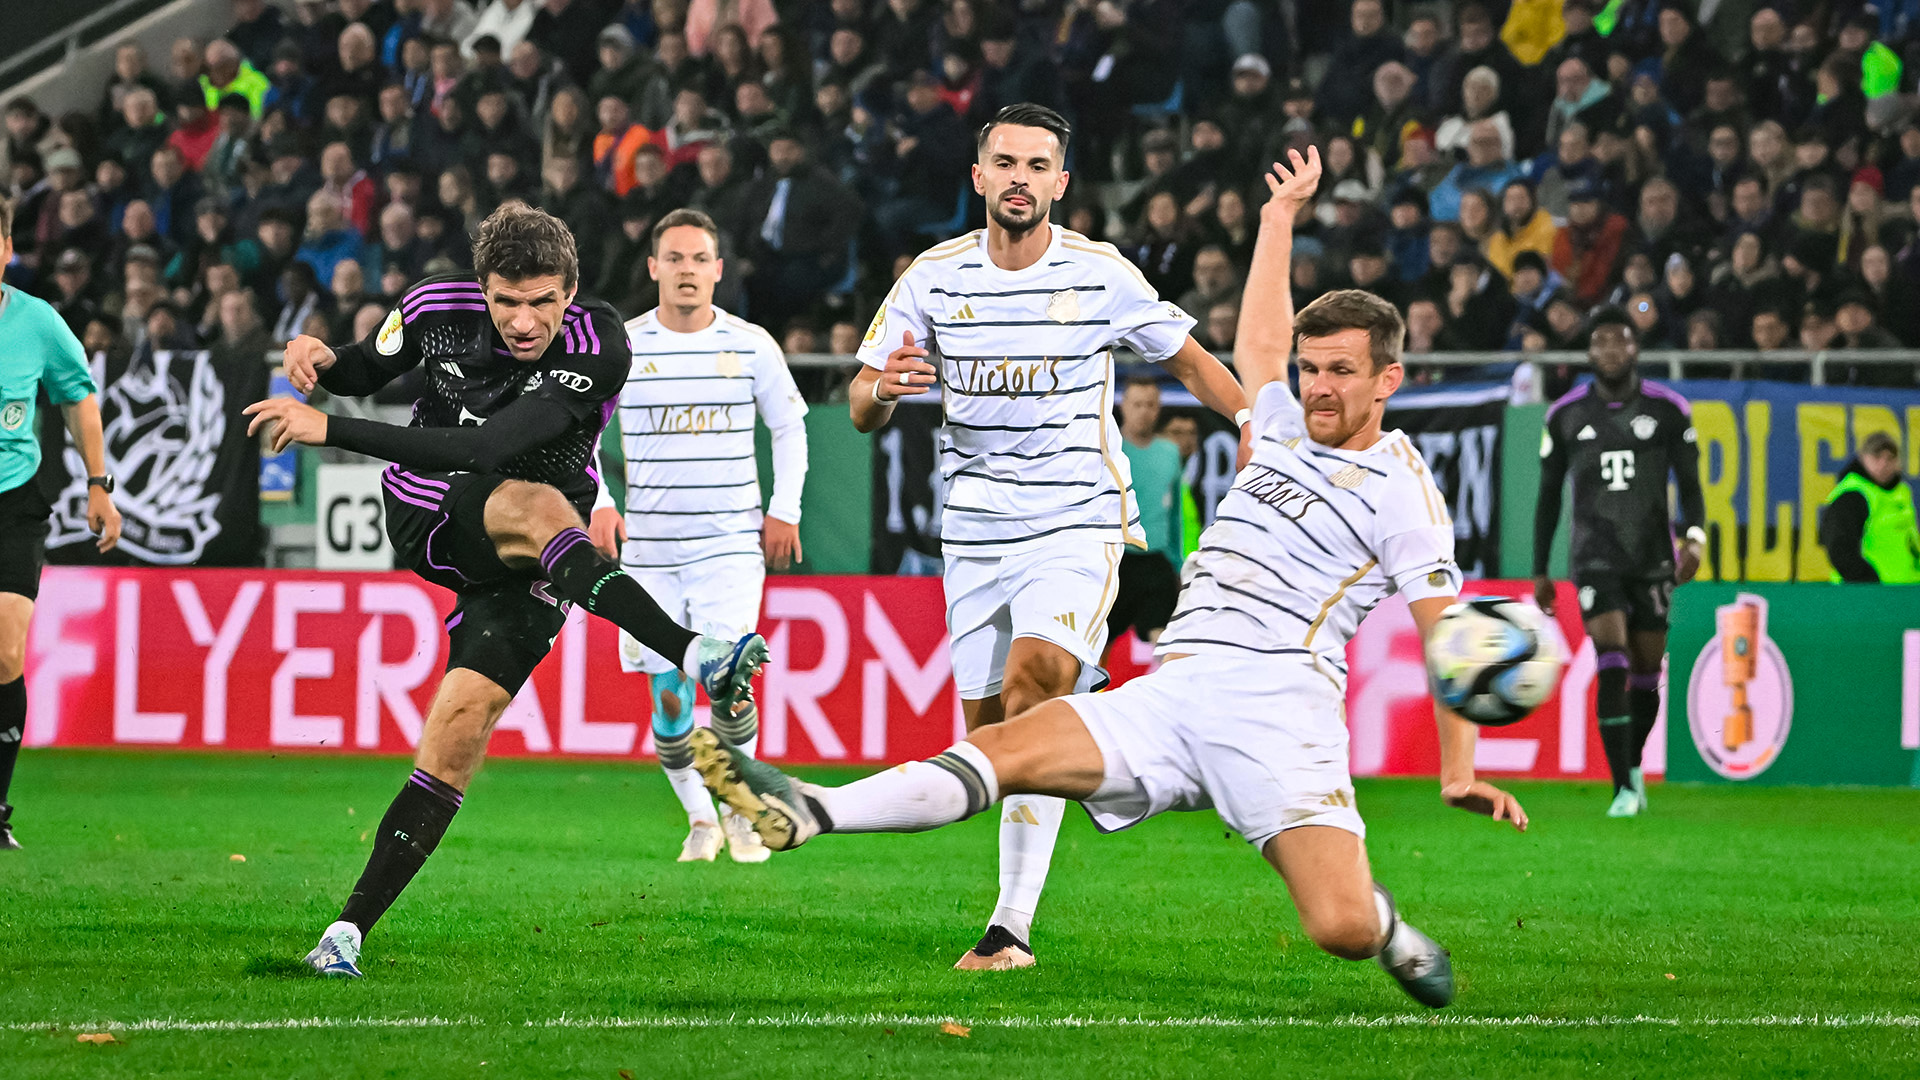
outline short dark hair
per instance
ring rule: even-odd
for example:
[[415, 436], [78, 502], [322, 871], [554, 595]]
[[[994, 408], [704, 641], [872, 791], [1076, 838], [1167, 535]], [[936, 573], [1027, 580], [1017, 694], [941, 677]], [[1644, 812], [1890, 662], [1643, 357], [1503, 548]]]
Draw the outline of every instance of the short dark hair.
[[697, 209], [689, 208], [681, 208], [672, 211], [661, 217], [652, 230], [650, 241], [650, 251], [657, 252], [659, 243], [665, 232], [676, 227], [689, 226], [702, 229], [713, 239], [717, 252], [719, 241], [717, 225], [709, 215]]
[[1048, 107], [1028, 102], [1022, 102], [1003, 107], [979, 131], [976, 142], [976, 154], [984, 151], [991, 133], [996, 127], [1004, 125], [1038, 127], [1054, 135], [1062, 153], [1066, 150], [1072, 131], [1070, 124], [1060, 113]]
[[1385, 299], [1361, 289], [1342, 289], [1327, 292], [1301, 309], [1295, 317], [1293, 327], [1295, 353], [1303, 340], [1327, 337], [1347, 329], [1366, 329], [1369, 339], [1369, 353], [1375, 373], [1400, 362], [1405, 329], [1405, 323], [1398, 309]]
[[1861, 442], [1859, 453], [1861, 457], [1888, 455], [1898, 455], [1899, 447], [1897, 440], [1885, 431], [1874, 431]]
[[492, 274], [509, 281], [519, 281], [547, 275], [559, 275], [564, 289], [572, 290], [578, 285], [579, 265], [575, 239], [565, 224], [549, 214], [516, 202], [503, 205], [481, 223], [472, 248], [474, 272], [483, 285]]
[[0, 195], [0, 239], [10, 239], [14, 214], [14, 206], [12, 200]]
[[1618, 305], [1609, 304], [1595, 309], [1588, 318], [1587, 332], [1589, 336], [1595, 331], [1605, 326], [1617, 325], [1625, 328], [1629, 335], [1637, 338], [1636, 328], [1624, 308]]

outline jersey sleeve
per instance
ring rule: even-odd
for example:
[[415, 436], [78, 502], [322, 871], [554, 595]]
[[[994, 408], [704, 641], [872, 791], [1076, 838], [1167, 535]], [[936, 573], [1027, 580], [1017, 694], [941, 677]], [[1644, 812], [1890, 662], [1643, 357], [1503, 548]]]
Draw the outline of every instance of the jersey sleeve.
[[1262, 387], [1255, 400], [1252, 412], [1253, 427], [1259, 436], [1283, 440], [1305, 436], [1303, 409], [1284, 379], [1276, 379]]
[[1158, 363], [1172, 357], [1185, 343], [1196, 321], [1173, 302], [1163, 300], [1129, 262], [1110, 276], [1108, 287], [1115, 296], [1110, 317], [1115, 339], [1151, 362]]
[[798, 390], [782, 350], [769, 336], [761, 344], [756, 354], [753, 373], [755, 405], [760, 417], [769, 429], [773, 470], [773, 489], [766, 508], [769, 515], [794, 525], [800, 522], [802, 493], [808, 468], [808, 454], [805, 421], [808, 409]]
[[362, 396], [373, 393], [420, 364], [423, 356], [420, 346], [423, 329], [418, 323], [420, 315], [407, 316], [409, 306], [417, 303], [417, 290], [425, 286], [417, 286], [402, 297], [374, 333], [363, 341], [333, 348], [335, 363], [319, 376], [320, 385], [332, 393], [345, 396]]
[[894, 285], [876, 313], [856, 354], [857, 359], [867, 367], [884, 370], [889, 354], [901, 345], [905, 334], [910, 332], [917, 347], [927, 347], [930, 333], [922, 303], [923, 275], [910, 268]]
[[1407, 600], [1458, 596], [1463, 580], [1455, 556], [1453, 523], [1446, 509], [1444, 495], [1437, 489], [1417, 451], [1408, 444], [1395, 451], [1394, 467], [1389, 470], [1384, 493], [1377, 501], [1375, 554], [1383, 574]]
[[615, 319], [591, 314], [564, 327], [557, 342], [564, 350], [558, 359], [549, 358], [542, 370], [540, 382], [529, 391], [529, 395], [559, 404], [578, 420], [603, 412], [622, 390], [631, 369], [631, 350], [624, 327]]
[[77, 403], [97, 391], [83, 346], [66, 324], [50, 306], [42, 310], [42, 333], [45, 359], [42, 383], [51, 401], [58, 405]]
[[1690, 408], [1675, 407], [1678, 423], [1671, 428], [1670, 461], [1678, 497], [1678, 524], [1682, 533], [1697, 527], [1704, 527], [1704, 498], [1700, 474], [1698, 436], [1692, 420]]

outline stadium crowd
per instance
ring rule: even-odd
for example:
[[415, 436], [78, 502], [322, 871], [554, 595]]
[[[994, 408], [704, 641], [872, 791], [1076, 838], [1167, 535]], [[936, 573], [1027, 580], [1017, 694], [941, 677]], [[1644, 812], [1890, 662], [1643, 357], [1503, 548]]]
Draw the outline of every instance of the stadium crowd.
[[[0, 188], [15, 198], [17, 259], [7, 279], [51, 300], [93, 351], [196, 346], [261, 353], [302, 330], [336, 341], [369, 333], [409, 282], [465, 263], [468, 232], [503, 200], [522, 199], [566, 219], [580, 241], [584, 288], [634, 316], [655, 303], [644, 260], [650, 224], [675, 207], [699, 207], [720, 222], [730, 274], [720, 301], [774, 331], [792, 351], [850, 352], [886, 285], [922, 247], [979, 223], [967, 176], [974, 129], [1004, 104], [1027, 99], [1060, 107], [1074, 123], [1073, 185], [1055, 220], [1119, 245], [1161, 294], [1194, 315], [1202, 343], [1230, 350], [1267, 163], [1309, 143], [1320, 145], [1328, 172], [1292, 263], [1297, 303], [1335, 286], [1367, 287], [1403, 308], [1413, 351], [1578, 349], [1593, 306], [1624, 305], [1647, 348], [1862, 349], [1920, 345], [1920, 112], [1920, 3], [1560, 0], [1426, 4], [1274, 0], [626, 0], [297, 0], [286, 12], [261, 0], [232, 0], [234, 25], [217, 41], [177, 40], [164, 59], [124, 44], [95, 110], [50, 117], [27, 97], [5, 103]], [[1841, 365], [1828, 381], [1913, 385], [1909, 366]]]

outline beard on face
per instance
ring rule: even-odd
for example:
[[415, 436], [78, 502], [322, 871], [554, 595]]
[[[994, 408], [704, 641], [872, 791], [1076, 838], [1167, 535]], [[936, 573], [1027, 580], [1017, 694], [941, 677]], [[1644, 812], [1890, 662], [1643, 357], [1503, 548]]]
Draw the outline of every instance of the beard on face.
[[1045, 223], [1050, 212], [1050, 203], [1042, 200], [1030, 189], [1023, 189], [1019, 193], [1031, 203], [1024, 215], [1011, 210], [1004, 204], [1007, 193], [1003, 192], [990, 208], [990, 213], [995, 223], [1011, 233], [1025, 233]]

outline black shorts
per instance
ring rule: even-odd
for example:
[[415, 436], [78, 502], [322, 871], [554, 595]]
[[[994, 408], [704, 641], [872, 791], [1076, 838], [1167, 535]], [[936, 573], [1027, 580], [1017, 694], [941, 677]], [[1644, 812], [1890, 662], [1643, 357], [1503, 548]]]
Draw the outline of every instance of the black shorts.
[[1614, 611], [1626, 613], [1629, 631], [1664, 631], [1668, 630], [1671, 599], [1675, 585], [1671, 576], [1644, 578], [1593, 572], [1577, 574], [1573, 577], [1583, 620]]
[[0, 592], [22, 595], [31, 600], [37, 598], [41, 573], [46, 561], [46, 542], [49, 534], [51, 507], [36, 481], [30, 476], [25, 482], [0, 494]]
[[1168, 557], [1161, 553], [1129, 549], [1122, 554], [1115, 599], [1107, 619], [1109, 644], [1130, 626], [1141, 640], [1151, 640], [1151, 635], [1165, 628], [1175, 612], [1180, 585], [1178, 574]]
[[397, 566], [456, 593], [459, 601], [446, 623], [450, 641], [448, 669], [465, 668], [487, 677], [511, 694], [516, 693], [550, 650], [571, 608], [552, 594], [540, 569], [518, 570], [503, 563], [483, 526], [487, 497], [507, 478], [492, 474], [414, 472], [392, 465], [382, 474], [388, 532]]

